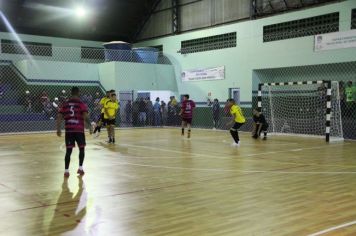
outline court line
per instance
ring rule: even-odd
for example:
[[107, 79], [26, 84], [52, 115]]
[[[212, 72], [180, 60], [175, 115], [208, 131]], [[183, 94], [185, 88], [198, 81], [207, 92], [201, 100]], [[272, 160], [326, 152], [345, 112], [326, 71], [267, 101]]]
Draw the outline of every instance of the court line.
[[[121, 143], [120, 145], [124, 146], [133, 147], [143, 148], [168, 152], [175, 153], [190, 155], [194, 155], [194, 156], [202, 158], [221, 159], [226, 159], [224, 160], [231, 159], [235, 159], [235, 157], [221, 157], [213, 155], [205, 154], [201, 154], [181, 151], [168, 149], [164, 149], [151, 146], [136, 145], [130, 144]], [[295, 148], [286, 150], [267, 152], [243, 155], [237, 156], [242, 158], [247, 157], [252, 157], [271, 154], [275, 154], [287, 152], [298, 152], [306, 150], [322, 149], [330, 147], [331, 146], [313, 146], [315, 147], [299, 148]], [[279, 163], [293, 165], [302, 166], [309, 165], [307, 166], [328, 167], [356, 167], [354, 166], [332, 165], [309, 164], [283, 161], [275, 160], [267, 158], [259, 157], [257, 158], [272, 161]], [[349, 143], [338, 143], [336, 144], [331, 144], [332, 147], [336, 146], [340, 146], [349, 145]], [[63, 148], [65, 144], [61, 144], [60, 149], [63, 153], [64, 152]], [[250, 159], [251, 161], [255, 161], [256, 160]], [[127, 157], [129, 156], [124, 156]]]
[[[127, 165], [137, 166], [142, 167], [158, 168], [165, 169], [187, 170], [197, 171], [201, 171], [222, 172], [229, 172], [250, 173], [266, 173], [287, 174], [326, 174], [330, 175], [335, 174], [356, 174], [356, 171], [290, 171], [260, 170], [243, 170], [225, 169], [203, 168], [196, 168], [176, 167], [168, 166], [154, 165], [140, 164], [125, 162], [116, 162], [116, 164]], [[305, 167], [308, 164], [304, 164]]]
[[329, 232], [343, 228], [356, 224], [356, 221], [352, 221], [352, 222], [345, 223], [340, 225], [329, 228], [312, 234], [307, 235], [310, 236], [318, 236]]

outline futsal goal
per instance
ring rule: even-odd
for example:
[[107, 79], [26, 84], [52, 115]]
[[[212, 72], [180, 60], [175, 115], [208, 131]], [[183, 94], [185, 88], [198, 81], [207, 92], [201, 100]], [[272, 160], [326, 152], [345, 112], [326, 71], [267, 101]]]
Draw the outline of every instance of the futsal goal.
[[263, 83], [259, 84], [258, 99], [258, 110], [262, 111], [270, 125], [269, 132], [273, 134], [296, 135], [320, 137], [325, 137], [326, 142], [343, 140], [343, 133], [341, 115], [339, 88], [338, 82], [334, 81], [300, 81], [296, 82]]

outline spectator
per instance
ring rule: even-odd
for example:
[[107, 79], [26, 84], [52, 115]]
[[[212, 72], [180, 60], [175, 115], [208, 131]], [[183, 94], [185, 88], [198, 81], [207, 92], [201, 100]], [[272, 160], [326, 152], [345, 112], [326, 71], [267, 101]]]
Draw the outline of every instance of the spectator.
[[125, 107], [126, 121], [127, 123], [131, 123], [132, 117], [132, 104], [131, 100], [128, 100], [126, 105]]
[[354, 118], [354, 114], [356, 111], [355, 106], [356, 108], [356, 86], [354, 85], [353, 85], [352, 81], [349, 81], [346, 86], [345, 90], [346, 102], [346, 109], [348, 114], [347, 114], [350, 118]]
[[153, 110], [153, 104], [149, 97], [147, 97], [145, 103], [146, 103], [146, 107], [147, 121], [146, 120], [147, 124], [147, 125], [152, 126], [153, 122], [153, 115], [154, 117]]
[[217, 129], [219, 127], [220, 119], [220, 105], [218, 99], [215, 98], [213, 101], [212, 106], [212, 110], [213, 120], [214, 128], [212, 129]]
[[1, 99], [4, 94], [4, 89], [5, 91], [4, 86], [2, 81], [0, 78], [0, 97]]
[[157, 97], [155, 103], [153, 107], [154, 117], [154, 126], [160, 126], [161, 124], [161, 110], [160, 99], [161, 98]]
[[28, 112], [32, 112], [32, 110], [33, 100], [32, 95], [31, 95], [29, 90], [28, 89], [25, 93], [25, 101], [26, 111]]
[[58, 112], [60, 108], [59, 104], [60, 105], [58, 97], [55, 97], [53, 103], [52, 101], [53, 111], [53, 117], [57, 117]]
[[167, 118], [168, 114], [166, 113], [168, 113], [167, 108], [167, 104], [163, 101], [161, 101], [161, 121], [162, 125], [166, 125], [167, 123]]
[[45, 91], [43, 91], [41, 95], [40, 100], [41, 104], [44, 106], [50, 101], [48, 95], [49, 94]]
[[132, 116], [133, 126], [137, 126], [139, 122], [139, 104], [140, 102], [138, 97], [133, 104], [132, 107]]
[[139, 124], [140, 126], [144, 126], [146, 122], [147, 115], [146, 110], [146, 104], [143, 98], [141, 98], [138, 105], [139, 111]]
[[44, 112], [48, 117], [49, 119], [53, 120], [54, 118], [54, 108], [51, 102], [49, 100], [45, 102], [44, 105]]
[[172, 126], [176, 125], [176, 118], [178, 113], [177, 112], [177, 102], [174, 96], [172, 96], [171, 95], [170, 100], [168, 103], [168, 125], [172, 125]]
[[342, 81], [340, 81], [339, 84], [339, 90], [340, 102], [342, 117], [346, 116], [345, 115], [346, 98], [345, 93], [345, 83]]
[[231, 105], [230, 107], [229, 100], [230, 99], [228, 99], [225, 104], [224, 109], [224, 117], [230, 117], [231, 116], [230, 111]]

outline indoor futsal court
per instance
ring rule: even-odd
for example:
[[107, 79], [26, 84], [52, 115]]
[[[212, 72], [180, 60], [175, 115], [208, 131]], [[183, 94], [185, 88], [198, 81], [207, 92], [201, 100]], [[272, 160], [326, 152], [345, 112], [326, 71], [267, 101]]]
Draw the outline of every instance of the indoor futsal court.
[[[356, 183], [355, 174], [356, 162], [353, 158], [356, 148], [353, 142], [327, 144], [322, 140], [316, 139], [271, 137], [268, 144], [261, 140], [254, 142], [247, 133], [242, 134], [244, 148], [231, 149], [226, 139], [230, 138], [226, 132], [216, 131], [194, 130], [194, 136], [190, 140], [177, 138], [178, 129], [123, 129], [118, 131], [119, 144], [113, 147], [108, 146], [104, 139], [88, 139], [86, 166], [86, 174], [80, 179], [73, 173], [76, 167], [70, 168], [73, 175], [66, 179], [62, 178], [63, 147], [54, 134], [36, 134], [1, 137], [1, 191], [2, 211], [1, 234], [8, 235], [209, 235], [309, 235], [336, 225], [340, 222], [353, 222], [355, 218], [355, 200]], [[313, 235], [353, 235], [356, 225], [351, 225], [329, 233]], [[77, 158], [73, 158], [73, 164], [77, 162]]]
[[356, 0], [56, 0], [0, 0], [0, 236], [282, 236], [356, 236]]

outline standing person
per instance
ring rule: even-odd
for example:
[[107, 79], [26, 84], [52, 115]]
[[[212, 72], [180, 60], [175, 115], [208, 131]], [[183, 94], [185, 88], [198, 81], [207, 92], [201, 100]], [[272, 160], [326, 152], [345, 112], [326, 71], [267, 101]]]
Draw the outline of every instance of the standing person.
[[126, 105], [125, 107], [126, 121], [127, 123], [131, 123], [132, 117], [133, 108], [132, 105], [131, 100], [128, 100]]
[[146, 104], [143, 98], [141, 96], [139, 103], [139, 126], [145, 126], [147, 116], [146, 109]]
[[161, 124], [161, 110], [160, 99], [158, 96], [155, 101], [155, 104], [153, 105], [154, 119], [154, 125], [156, 126], [160, 126]]
[[179, 121], [179, 116], [178, 103], [175, 97], [176, 96], [172, 96], [171, 95], [170, 100], [168, 103], [168, 125], [177, 126], [177, 124]]
[[73, 87], [71, 91], [71, 98], [62, 105], [57, 116], [57, 136], [60, 137], [61, 135], [61, 125], [63, 118], [65, 121], [65, 142], [66, 146], [65, 163], [65, 169], [64, 176], [69, 178], [69, 168], [71, 155], [73, 147], [75, 147], [75, 143], [77, 143], [79, 150], [79, 167], [77, 172], [80, 176], [84, 175], [83, 165], [85, 153], [85, 145], [84, 122], [89, 129], [90, 134], [92, 133], [92, 129], [90, 123], [87, 106], [79, 99], [79, 87]]
[[240, 145], [240, 141], [238, 133], [238, 129], [246, 122], [246, 120], [242, 112], [241, 108], [237, 105], [236, 104], [234, 99], [228, 99], [228, 105], [230, 108], [230, 114], [231, 114], [233, 119], [229, 122], [228, 121], [227, 125], [235, 124], [230, 128], [230, 133], [233, 138], [234, 142], [233, 142], [232, 146], [236, 147]]
[[31, 95], [29, 90], [28, 89], [25, 93], [25, 99], [26, 111], [28, 112], [32, 112], [32, 109], [33, 99], [32, 95]]
[[118, 101], [117, 101], [115, 93], [112, 93], [110, 98], [111, 99], [107, 101], [104, 107], [104, 119], [106, 120], [107, 124], [109, 138], [108, 143], [115, 143], [115, 127], [116, 115], [118, 111], [119, 107]]
[[191, 134], [191, 127], [193, 115], [193, 111], [195, 107], [195, 102], [189, 99], [189, 95], [188, 94], [183, 96], [183, 100], [181, 110], [179, 114], [182, 118], [182, 130], [181, 135], [184, 136], [184, 128], [186, 127], [188, 128], [188, 132], [187, 137], [190, 138]]
[[252, 137], [256, 139], [259, 137], [260, 137], [262, 130], [264, 133], [263, 141], [267, 139], [267, 134], [268, 124], [263, 114], [255, 109], [253, 111], [253, 126]]
[[356, 111], [355, 107], [356, 105], [356, 86], [353, 86], [353, 85], [352, 81], [348, 81], [348, 82], [345, 88], [346, 104], [346, 108], [348, 115], [350, 118], [354, 118], [354, 114]]
[[218, 99], [215, 98], [212, 104], [212, 110], [213, 120], [214, 128], [212, 129], [217, 129], [219, 127], [220, 117], [220, 104], [218, 100]]
[[101, 99], [99, 103], [101, 108], [101, 114], [100, 118], [97, 123], [98, 123], [94, 131], [94, 133], [95, 135], [97, 131], [98, 132], [96, 136], [97, 138], [100, 134], [102, 125], [103, 126], [106, 126], [106, 121], [104, 117], [104, 113], [105, 109], [104, 107], [107, 101], [111, 99], [110, 98], [111, 91], [106, 91], [106, 96]]
[[161, 101], [161, 119], [162, 117], [161, 121], [162, 125], [166, 125], [167, 123], [167, 118], [168, 114], [166, 113], [168, 113], [167, 108], [167, 104], [163, 101]]

